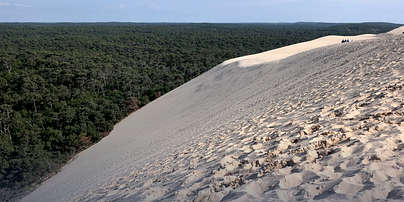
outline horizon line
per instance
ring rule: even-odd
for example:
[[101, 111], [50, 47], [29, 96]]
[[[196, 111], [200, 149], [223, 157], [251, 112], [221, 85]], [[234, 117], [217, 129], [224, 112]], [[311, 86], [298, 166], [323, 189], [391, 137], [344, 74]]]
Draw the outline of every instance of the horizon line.
[[295, 21], [293, 22], [289, 21], [281, 22], [283, 21], [277, 22], [252, 22], [254, 21], [248, 22], [207, 22], [201, 21], [197, 22], [175, 21], [170, 21], [172, 22], [166, 21], [143, 22], [139, 21], [140, 22], [132, 21], [0, 21], [0, 24], [13, 24], [11, 23], [20, 24], [32, 24], [36, 23], [41, 24], [78, 24], [105, 23], [122, 23], [145, 24], [289, 24], [308, 23], [312, 23], [335, 24], [358, 24], [375, 23], [379, 23], [394, 24], [403, 25], [404, 23], [391, 22], [381, 21], [371, 21], [351, 22], [338, 22], [316, 21]]

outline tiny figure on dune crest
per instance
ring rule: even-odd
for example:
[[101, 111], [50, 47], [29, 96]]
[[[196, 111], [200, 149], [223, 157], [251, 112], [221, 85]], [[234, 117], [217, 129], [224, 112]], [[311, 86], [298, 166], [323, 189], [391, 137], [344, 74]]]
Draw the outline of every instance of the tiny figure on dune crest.
[[344, 39], [340, 42], [343, 43], [349, 43], [351, 41], [348, 39]]

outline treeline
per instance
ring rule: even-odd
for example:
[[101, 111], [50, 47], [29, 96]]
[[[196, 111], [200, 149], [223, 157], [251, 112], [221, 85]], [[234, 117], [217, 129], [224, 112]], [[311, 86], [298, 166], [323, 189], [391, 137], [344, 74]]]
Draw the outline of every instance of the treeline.
[[140, 24], [118, 23], [80, 24], [0, 24], [0, 201], [13, 198], [56, 171], [75, 154], [100, 140], [111, 131], [114, 125], [131, 112], [206, 71], [227, 59], [260, 52], [279, 47], [304, 41], [331, 34], [341, 34], [350, 35], [385, 32], [399, 26], [394, 24], [378, 23], [352, 24], [330, 24], [308, 23], [286, 24]]

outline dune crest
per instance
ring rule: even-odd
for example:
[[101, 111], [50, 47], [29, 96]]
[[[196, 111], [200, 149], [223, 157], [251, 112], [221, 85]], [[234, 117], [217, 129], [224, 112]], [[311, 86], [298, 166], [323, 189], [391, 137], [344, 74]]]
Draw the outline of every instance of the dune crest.
[[234, 63], [237, 63], [239, 67], [247, 67], [264, 64], [270, 62], [276, 61], [307, 51], [314, 49], [332, 45], [339, 44], [342, 42], [340, 41], [347, 39], [351, 41], [358, 41], [374, 39], [377, 37], [373, 34], [363, 34], [365, 35], [351, 36], [338, 36], [332, 35], [323, 37], [310, 41], [300, 43], [280, 48], [256, 54], [241, 57], [228, 60], [222, 63], [222, 65], [226, 65]]
[[404, 33], [404, 26], [402, 26], [389, 32], [388, 33], [388, 34], [399, 35], [403, 35]]

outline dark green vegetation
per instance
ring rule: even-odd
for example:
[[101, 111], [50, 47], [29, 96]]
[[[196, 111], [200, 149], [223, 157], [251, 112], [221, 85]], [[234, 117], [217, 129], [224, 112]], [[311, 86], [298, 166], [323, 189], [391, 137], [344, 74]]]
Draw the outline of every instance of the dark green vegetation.
[[0, 24], [0, 200], [13, 197], [26, 190], [56, 171], [77, 152], [84, 149], [97, 142], [109, 132], [117, 122], [133, 111], [229, 58], [255, 53], [331, 34], [352, 35], [367, 33], [378, 33], [388, 31], [400, 25], [380, 23], [354, 24], [328, 24], [308, 23], [286, 24], [151, 24], [104, 23], [100, 24]]

